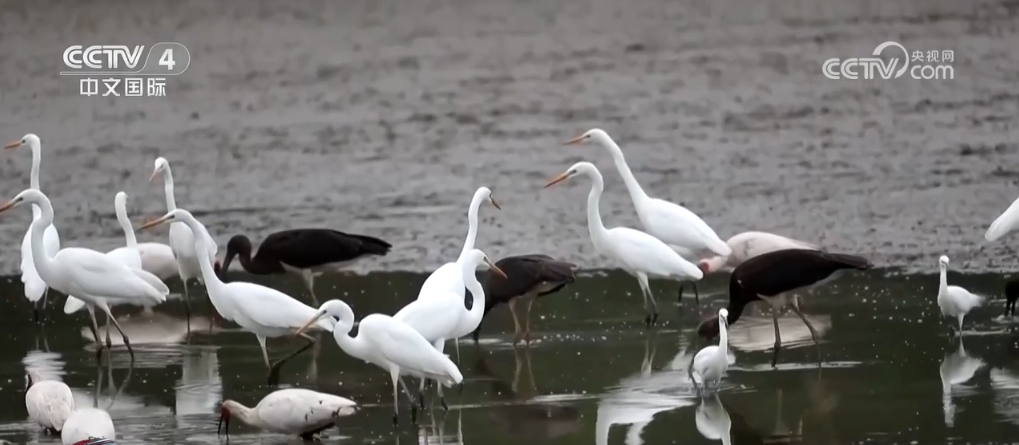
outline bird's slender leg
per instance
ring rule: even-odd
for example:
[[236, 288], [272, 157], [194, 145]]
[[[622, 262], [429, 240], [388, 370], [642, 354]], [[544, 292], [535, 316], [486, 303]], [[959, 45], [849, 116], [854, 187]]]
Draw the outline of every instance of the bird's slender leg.
[[[186, 313], [186, 318], [187, 332], [190, 333], [190, 317], [191, 313], [190, 308], [190, 302], [187, 282], [188, 280], [182, 277], [182, 281]], [[210, 328], [211, 331], [211, 325]]]
[[677, 303], [681, 308], [682, 304], [682, 297], [684, 292], [685, 284], [681, 282], [679, 287]]
[[650, 300], [651, 306], [651, 311], [648, 315], [646, 322], [648, 327], [652, 326], [655, 324], [658, 317], [658, 310], [654, 295], [649, 285], [647, 274], [642, 273], [637, 275], [638, 280], [645, 294], [645, 299]]
[[695, 302], [698, 306], [699, 304], [699, 294], [697, 284], [695, 281], [692, 285], [694, 291], [695, 297]]
[[[44, 323], [45, 319], [44, 315], [47, 301], [49, 288], [47, 287], [41, 299], [35, 304], [34, 309], [34, 318], [36, 323]], [[40, 316], [42, 312], [43, 317]]]
[[527, 345], [529, 346], [531, 340], [530, 333], [530, 315], [532, 306], [537, 296], [532, 294], [529, 298], [527, 302], [525, 321], [524, 338]]
[[305, 333], [302, 333], [298, 335], [307, 340], [307, 343], [290, 354], [269, 366], [269, 385], [274, 385], [278, 383], [279, 379], [279, 371], [282, 365], [297, 355], [309, 349], [316, 344], [316, 339]]
[[[442, 385], [439, 381], [434, 381], [435, 385], [437, 389], [437, 393], [442, 407], [443, 407], [444, 411], [448, 411], [448, 407], [447, 403], [444, 398], [443, 392]], [[438, 339], [434, 345], [435, 348], [438, 352], [443, 353], [446, 341], [445, 337], [441, 339]]]
[[390, 372], [393, 386], [393, 392], [394, 402], [393, 409], [394, 409], [393, 416], [393, 424], [395, 428], [398, 424], [398, 398], [399, 388], [398, 384], [399, 378], [399, 372], [398, 368], [390, 368]]
[[960, 314], [957, 316], [958, 322], [958, 336], [961, 337], [962, 335], [964, 314]]
[[105, 328], [106, 332], [105, 335], [106, 345], [108, 349], [112, 350], [112, 344], [110, 331], [111, 331], [110, 321], [112, 317], [111, 316], [107, 316], [107, 318]]
[[778, 310], [772, 307], [773, 322], [775, 339], [772, 366], [775, 367], [777, 363], [779, 352], [781, 348], [781, 339], [779, 326], [778, 319]]
[[399, 381], [401, 386], [404, 390], [407, 396], [409, 401], [411, 404], [411, 406], [413, 406], [417, 403], [414, 399], [412, 391], [410, 389], [405, 382], [402, 376], [399, 379]]
[[513, 320], [514, 324], [514, 337], [513, 346], [515, 347], [521, 339], [522, 332], [520, 326], [516, 309], [516, 303], [519, 298], [512, 298], [508, 303]]
[[818, 363], [820, 366], [821, 361], [820, 357], [819, 336], [816, 330], [802, 312], [799, 306], [800, 302], [800, 298], [798, 295], [793, 298], [791, 306], [793, 311], [798, 315], [805, 324], [810, 332], [817, 351]]
[[96, 343], [97, 349], [97, 360], [99, 360], [103, 347], [102, 341], [100, 339], [98, 332], [98, 324], [95, 315], [94, 305], [89, 304], [87, 307], [90, 317], [92, 323], [89, 327], [93, 334]]
[[132, 358], [132, 360], [134, 356], [133, 349], [130, 343], [128, 336], [124, 332], [119, 324], [115, 318], [113, 317], [109, 307], [106, 303], [101, 301], [100, 307], [106, 314], [108, 318], [108, 322], [112, 322], [122, 337], [123, 342]]
[[256, 334], [256, 337], [260, 345], [261, 349], [263, 353], [263, 357], [267, 368], [271, 368], [271, 364], [269, 359], [266, 347], [266, 337]]

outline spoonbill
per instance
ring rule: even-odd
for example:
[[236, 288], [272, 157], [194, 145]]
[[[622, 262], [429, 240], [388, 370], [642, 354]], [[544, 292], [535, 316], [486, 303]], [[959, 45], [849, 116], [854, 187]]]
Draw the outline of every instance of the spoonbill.
[[28, 388], [25, 395], [25, 403], [30, 420], [45, 428], [50, 433], [59, 434], [65, 422], [75, 409], [74, 397], [69, 387], [63, 382], [56, 380], [46, 380], [37, 370], [29, 370], [26, 377]]
[[766, 232], [750, 231], [732, 236], [726, 243], [731, 250], [731, 254], [727, 256], [716, 256], [700, 260], [697, 264], [706, 275], [719, 272], [731, 272], [742, 263], [756, 256], [780, 250], [795, 249], [822, 250], [819, 246], [809, 243]]
[[289, 435], [297, 435], [306, 441], [312, 440], [313, 436], [335, 425], [335, 421], [340, 417], [353, 414], [357, 408], [356, 403], [343, 397], [305, 389], [292, 388], [275, 391], [264, 397], [253, 409], [233, 400], [226, 400], [222, 403], [217, 435], [222, 427], [228, 438], [231, 415], [247, 424], [271, 432]]

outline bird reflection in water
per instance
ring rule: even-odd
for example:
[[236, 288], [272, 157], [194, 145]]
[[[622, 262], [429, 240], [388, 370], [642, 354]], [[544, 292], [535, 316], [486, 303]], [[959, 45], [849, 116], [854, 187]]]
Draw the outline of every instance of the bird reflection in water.
[[[187, 318], [176, 318], [167, 314], [156, 312], [139, 312], [134, 314], [118, 317], [121, 326], [133, 345], [154, 344], [174, 344], [184, 342], [188, 339], [189, 331]], [[198, 326], [193, 330], [206, 329], [214, 332], [219, 329], [210, 318], [192, 316], [190, 322], [191, 326]], [[109, 331], [114, 346], [124, 346], [123, 338], [117, 330]], [[91, 331], [87, 328], [82, 328], [81, 335], [90, 341], [89, 347], [95, 347]]]
[[696, 408], [695, 423], [698, 431], [706, 438], [710, 440], [720, 440], [723, 445], [731, 445], [730, 432], [732, 422], [728, 413], [720, 401], [717, 392], [711, 396], [701, 398], [700, 405]]
[[181, 377], [175, 387], [175, 398], [174, 412], [176, 416], [178, 430], [193, 431], [208, 425], [208, 416], [212, 413], [216, 412], [216, 408], [222, 399], [223, 385], [219, 372], [218, 346], [207, 346], [197, 347], [193, 346], [181, 356]]
[[[489, 392], [496, 400], [505, 403], [486, 408], [497, 425], [507, 433], [523, 439], [550, 439], [559, 437], [578, 431], [580, 414], [579, 410], [571, 404], [563, 401], [548, 400], [549, 396], [538, 396], [531, 364], [531, 349], [527, 347], [513, 349], [515, 367], [512, 382], [508, 383], [493, 372], [486, 361], [484, 354], [479, 354], [474, 368], [477, 373], [490, 377], [489, 382], [491, 388]], [[529, 383], [521, 387], [521, 376], [526, 372]]]
[[[740, 323], [730, 326], [728, 333], [729, 346], [740, 351], [748, 352], [773, 350], [772, 366], [776, 366], [779, 352], [782, 348], [795, 348], [813, 344], [813, 338], [809, 329], [803, 321], [789, 310], [777, 317], [758, 315], [764, 309], [762, 304], [756, 304], [755, 315], [742, 318]], [[820, 339], [830, 330], [832, 322], [830, 315], [803, 315], [814, 327]], [[776, 332], [780, 332], [781, 340], [781, 348], [774, 348], [776, 340]], [[815, 345], [819, 358], [820, 354], [819, 345]]]
[[953, 427], [956, 409], [952, 396], [964, 395], [970, 392], [965, 388], [961, 391], [956, 390], [952, 387], [963, 385], [973, 377], [977, 370], [984, 366], [985, 362], [979, 358], [967, 356], [961, 336], [957, 349], [953, 352], [946, 354], [940, 366], [940, 375], [942, 383], [942, 402], [944, 414], [944, 420], [946, 427]]
[[437, 410], [429, 410], [430, 425], [422, 424], [418, 426], [418, 445], [463, 445], [462, 413], [463, 409], [457, 409], [457, 431], [455, 436], [447, 437], [445, 430], [446, 420], [448, 416], [448, 411], [441, 411], [441, 420], [437, 422], [436, 417]]
[[[72, 389], [72, 393], [75, 397], [75, 403], [76, 409], [65, 423], [62, 433], [61, 439], [63, 443], [76, 443], [93, 437], [115, 439], [116, 436], [109, 412], [116, 402], [120, 399], [130, 380], [133, 369], [134, 360], [119, 388], [114, 384], [112, 362], [107, 365], [109, 384], [114, 393], [104, 408], [100, 408], [99, 400], [103, 385], [103, 366], [97, 363], [96, 369], [97, 377], [95, 388], [91, 400], [79, 390]], [[120, 407], [126, 411], [134, 413], [136, 411], [134, 407]]]

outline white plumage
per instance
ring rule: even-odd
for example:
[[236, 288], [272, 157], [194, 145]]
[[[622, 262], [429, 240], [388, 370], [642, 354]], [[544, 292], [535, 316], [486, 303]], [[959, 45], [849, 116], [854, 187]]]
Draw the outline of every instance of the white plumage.
[[486, 201], [490, 202], [496, 209], [501, 209], [492, 196], [491, 190], [487, 187], [482, 186], [477, 189], [472, 198], [468, 211], [468, 233], [461, 252], [456, 261], [445, 263], [427, 277], [418, 294], [419, 299], [428, 295], [439, 295], [445, 292], [452, 292], [458, 294], [463, 298], [465, 294], [465, 286], [460, 266], [464, 258], [475, 246], [478, 228], [478, 214], [480, 206]]
[[779, 250], [795, 249], [822, 250], [818, 246], [805, 242], [766, 232], [748, 231], [733, 236], [726, 243], [732, 252], [727, 256], [720, 255], [700, 260], [698, 265], [705, 274], [720, 272], [731, 272], [742, 263], [754, 257]]
[[599, 210], [599, 200], [604, 188], [603, 177], [593, 164], [586, 162], [579, 162], [544, 186], [548, 187], [578, 174], [586, 175], [591, 178], [592, 184], [588, 199], [588, 226], [593, 245], [598, 252], [613, 259], [620, 267], [638, 279], [644, 296], [645, 304], [650, 300], [652, 309], [645, 320], [648, 325], [653, 324], [658, 316], [657, 305], [648, 283], [648, 277], [674, 278], [681, 281], [698, 280], [704, 276], [699, 268], [682, 257], [662, 241], [646, 233], [633, 229], [622, 227], [606, 229], [602, 222]]
[[401, 373], [418, 378], [436, 380], [440, 384], [447, 387], [463, 382], [463, 377], [457, 366], [445, 355], [437, 351], [424, 337], [411, 327], [389, 316], [381, 314], [372, 314], [360, 320], [357, 338], [349, 335], [354, 323], [354, 313], [347, 304], [339, 300], [329, 300], [322, 305], [315, 316], [308, 320], [298, 333], [313, 324], [325, 322], [331, 324], [334, 338], [341, 349], [351, 356], [371, 363], [389, 372], [393, 386], [394, 408], [393, 424], [398, 423], [398, 398]]
[[1016, 199], [1003, 213], [992, 222], [985, 234], [986, 241], [994, 241], [1004, 236], [1015, 229], [1019, 226], [1019, 199]]
[[949, 263], [949, 258], [943, 255], [939, 258], [940, 274], [940, 284], [937, 300], [943, 316], [953, 317], [957, 319], [958, 323], [958, 330], [957, 334], [961, 337], [964, 317], [974, 308], [981, 305], [983, 301], [983, 297], [972, 293], [962, 287], [956, 286], [951, 286], [947, 284], [947, 270]]
[[232, 400], [227, 400], [222, 403], [220, 422], [226, 425], [226, 434], [229, 435], [229, 423], [232, 416], [247, 424], [271, 432], [290, 435], [299, 435], [306, 439], [332, 426], [339, 417], [351, 415], [356, 411], [356, 403], [343, 397], [305, 389], [292, 388], [274, 391], [262, 399], [253, 409]]
[[46, 380], [43, 375], [34, 370], [28, 370], [29, 387], [25, 395], [25, 403], [30, 420], [53, 432], [59, 432], [75, 408], [74, 395], [66, 384], [57, 380]]
[[718, 311], [719, 329], [719, 345], [714, 345], [708, 346], [700, 350], [694, 357], [691, 370], [691, 379], [696, 384], [699, 378], [701, 384], [706, 390], [709, 382], [713, 383], [713, 387], [717, 390], [719, 384], [729, 365], [728, 354], [727, 321], [728, 312], [724, 307]]
[[65, 423], [61, 432], [61, 439], [62, 445], [73, 445], [91, 438], [101, 438], [105, 439], [116, 440], [116, 435], [114, 425], [108, 413], [101, 409], [90, 407], [83, 407], [74, 411]]

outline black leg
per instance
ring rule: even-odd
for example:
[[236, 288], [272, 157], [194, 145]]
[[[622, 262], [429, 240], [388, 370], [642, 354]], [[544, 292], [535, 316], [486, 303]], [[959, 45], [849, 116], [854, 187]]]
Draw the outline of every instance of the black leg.
[[681, 284], [679, 288], [678, 296], [678, 300], [677, 301], [680, 306], [682, 306], [682, 298], [684, 290], [685, 285], [683, 284]]
[[279, 380], [279, 372], [282, 365], [297, 355], [309, 349], [315, 344], [315, 340], [308, 338], [308, 342], [302, 347], [285, 357], [277, 361], [270, 366], [268, 380], [269, 385], [274, 386], [278, 384]]
[[314, 436], [335, 425], [335, 423], [330, 423], [318, 428], [314, 429], [301, 434], [300, 435], [301, 439], [305, 441], [314, 441]]
[[695, 300], [696, 304], [700, 305], [699, 299], [699, 295], [698, 288], [696, 283], [693, 283], [692, 286], [694, 290], [695, 296]]

